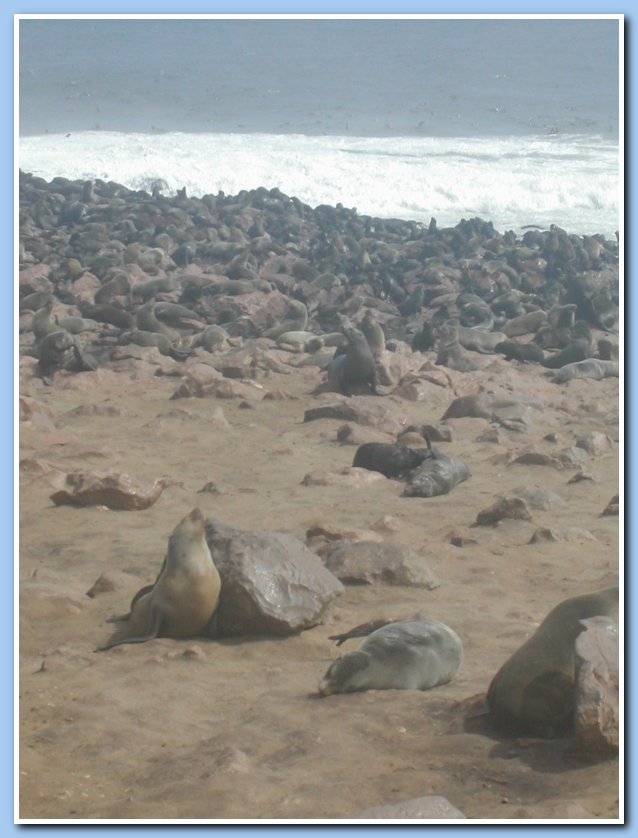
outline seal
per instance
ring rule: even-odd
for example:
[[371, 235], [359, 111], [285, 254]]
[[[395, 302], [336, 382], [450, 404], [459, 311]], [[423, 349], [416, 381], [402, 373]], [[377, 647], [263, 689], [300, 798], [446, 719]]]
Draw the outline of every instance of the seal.
[[385, 334], [380, 324], [375, 319], [370, 309], [367, 309], [360, 323], [360, 329], [364, 335], [372, 352], [374, 358], [379, 358], [385, 349]]
[[463, 648], [460, 638], [451, 628], [434, 620], [422, 619], [387, 624], [372, 632], [356, 651], [347, 653], [333, 662], [319, 683], [319, 692], [322, 696], [372, 689], [402, 689], [425, 690], [447, 683], [458, 673], [463, 660]]
[[403, 479], [410, 472], [422, 464], [425, 459], [432, 456], [430, 448], [415, 449], [398, 443], [380, 443], [373, 442], [360, 445], [355, 454], [352, 466], [378, 472], [389, 478]]
[[618, 620], [619, 588], [615, 586], [564, 600], [551, 611], [531, 637], [510, 657], [493, 678], [487, 693], [487, 703], [495, 724], [509, 732], [546, 738], [555, 738], [568, 734], [573, 724], [574, 708], [575, 670], [574, 651], [576, 637], [585, 629], [581, 620], [597, 616], [605, 616]]
[[40, 341], [48, 334], [59, 331], [61, 327], [58, 323], [56, 317], [53, 313], [53, 308], [54, 302], [52, 299], [45, 303], [43, 307], [39, 309], [34, 313], [32, 321], [32, 331], [36, 341]]
[[343, 354], [336, 355], [328, 368], [328, 380], [333, 387], [346, 395], [350, 395], [354, 393], [369, 392], [379, 396], [376, 387], [376, 375], [374, 358], [363, 332], [344, 323], [342, 330], [348, 341], [348, 344]]
[[284, 318], [280, 323], [264, 331], [261, 336], [275, 340], [287, 332], [305, 331], [307, 326], [308, 318], [307, 307], [303, 302], [293, 299], [289, 301], [288, 309]]
[[557, 383], [564, 383], [567, 381], [575, 379], [586, 379], [601, 380], [607, 377], [619, 377], [619, 360], [614, 360], [609, 361], [594, 359], [588, 359], [583, 361], [566, 365], [560, 368], [555, 375], [554, 380]]
[[446, 366], [457, 371], [464, 372], [476, 371], [478, 368], [472, 361], [468, 355], [461, 349], [458, 337], [458, 326], [451, 324], [444, 324], [438, 328], [438, 343], [436, 364]]
[[218, 604], [221, 582], [219, 574], [214, 564], [205, 537], [205, 521], [200, 509], [196, 508], [175, 527], [169, 540], [167, 556], [154, 585], [140, 590], [133, 599], [128, 620], [126, 637], [117, 637], [95, 651], [105, 651], [118, 645], [144, 642], [157, 637], [168, 637], [176, 639], [192, 637], [204, 631], [214, 614]]
[[36, 353], [38, 358], [37, 371], [45, 384], [51, 384], [55, 371], [64, 370], [73, 372], [97, 370], [97, 365], [93, 357], [85, 353], [76, 339], [66, 330], [60, 329], [47, 335], [37, 344]]
[[471, 476], [470, 468], [460, 459], [443, 454], [440, 450], [432, 445], [426, 435], [425, 439], [429, 449], [429, 457], [423, 459], [422, 463], [408, 476], [408, 483], [401, 496], [408, 497], [432, 497], [449, 493], [457, 484], [466, 480]]
[[539, 328], [547, 323], [547, 313], [539, 309], [524, 313], [510, 319], [500, 328], [505, 336], [509, 338], [520, 337], [529, 334], [535, 334]]
[[542, 363], [544, 359], [544, 353], [540, 346], [533, 342], [524, 344], [513, 340], [506, 340], [496, 345], [495, 352], [501, 354], [509, 360], [516, 360], [520, 362], [537, 363]]
[[458, 326], [457, 329], [458, 342], [463, 348], [481, 353], [494, 353], [496, 345], [503, 341], [507, 338], [504, 333], [496, 331], [486, 331], [478, 328], [474, 328], [463, 326]]
[[542, 364], [545, 368], [558, 369], [563, 366], [585, 360], [593, 356], [595, 349], [595, 345], [588, 324], [584, 321], [580, 320], [576, 322], [572, 331], [574, 340], [565, 347], [552, 355], [545, 358]]

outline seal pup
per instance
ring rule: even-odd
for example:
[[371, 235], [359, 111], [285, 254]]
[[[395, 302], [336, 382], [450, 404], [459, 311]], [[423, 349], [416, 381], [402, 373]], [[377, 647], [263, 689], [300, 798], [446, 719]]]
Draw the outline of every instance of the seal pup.
[[269, 338], [275, 340], [283, 334], [294, 331], [305, 331], [308, 320], [308, 314], [306, 305], [300, 301], [293, 299], [289, 301], [289, 307], [283, 320], [276, 325], [266, 330], [262, 333], [262, 337]]
[[62, 329], [45, 335], [36, 348], [36, 354], [38, 358], [37, 371], [44, 383], [48, 385], [52, 383], [54, 373], [58, 370], [64, 370], [72, 372], [93, 371], [98, 368], [95, 360], [83, 351], [78, 342], [70, 333]]
[[364, 335], [375, 359], [379, 358], [385, 350], [385, 335], [382, 327], [375, 319], [370, 309], [367, 309], [360, 323], [360, 329]]
[[429, 456], [424, 458], [421, 464], [416, 467], [408, 476], [408, 484], [401, 495], [405, 497], [432, 497], [449, 493], [457, 484], [466, 480], [472, 475], [469, 468], [461, 459], [444, 454], [432, 444], [426, 435], [425, 440], [429, 450]]
[[126, 637], [115, 639], [95, 651], [104, 651], [119, 645], [131, 643], [141, 643], [157, 637], [168, 637], [176, 639], [192, 637], [202, 632], [210, 621], [218, 605], [221, 583], [220, 576], [214, 564], [205, 537], [205, 521], [200, 509], [196, 508], [175, 527], [169, 540], [167, 555], [155, 583], [140, 590], [132, 600]]
[[60, 326], [58, 323], [57, 318], [53, 313], [54, 300], [52, 299], [48, 301], [39, 309], [34, 313], [32, 321], [32, 331], [36, 342], [42, 340], [46, 335], [60, 330]]
[[563, 366], [585, 360], [593, 356], [595, 349], [595, 344], [592, 338], [591, 331], [588, 325], [585, 321], [580, 320], [575, 323], [573, 330], [573, 338], [572, 342], [558, 352], [546, 358], [542, 361], [542, 365], [547, 368], [554, 369], [558, 369]]
[[461, 372], [465, 372], [476, 371], [478, 368], [461, 348], [458, 337], [457, 325], [452, 324], [444, 324], [439, 327], [438, 332], [438, 342], [436, 364], [446, 366], [454, 370]]
[[585, 628], [581, 621], [590, 617], [605, 616], [618, 620], [619, 588], [615, 586], [588, 594], [572, 597], [561, 602], [551, 611], [531, 637], [510, 657], [493, 678], [487, 693], [487, 701], [490, 712], [497, 725], [511, 732], [547, 738], [556, 738], [568, 733], [573, 723], [574, 710], [575, 668], [574, 652], [576, 638]]
[[413, 470], [422, 464], [424, 460], [432, 456], [431, 447], [416, 449], [397, 443], [380, 443], [372, 442], [360, 445], [355, 454], [352, 466], [378, 472], [390, 479], [394, 478], [401, 479]]
[[542, 363], [544, 359], [544, 353], [540, 346], [533, 342], [523, 344], [513, 340], [506, 340], [496, 345], [495, 352], [502, 354], [507, 360], [514, 360], [525, 363]]
[[422, 619], [388, 624], [372, 632], [356, 651], [347, 653], [333, 662], [319, 683], [319, 692], [322, 696], [372, 689], [403, 689], [426, 690], [449, 682], [459, 671], [463, 658], [463, 648], [460, 638], [451, 628], [434, 620]]

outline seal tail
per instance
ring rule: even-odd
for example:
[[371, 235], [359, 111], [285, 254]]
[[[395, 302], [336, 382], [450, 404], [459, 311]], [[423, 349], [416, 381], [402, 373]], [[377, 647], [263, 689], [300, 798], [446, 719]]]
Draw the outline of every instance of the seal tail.
[[128, 644], [143, 643], [158, 637], [161, 629], [161, 614], [158, 608], [152, 609], [151, 624], [151, 628], [148, 635], [135, 637], [127, 637], [113, 641], [104, 646], [97, 648], [93, 651], [97, 652], [106, 651], [117, 646]]

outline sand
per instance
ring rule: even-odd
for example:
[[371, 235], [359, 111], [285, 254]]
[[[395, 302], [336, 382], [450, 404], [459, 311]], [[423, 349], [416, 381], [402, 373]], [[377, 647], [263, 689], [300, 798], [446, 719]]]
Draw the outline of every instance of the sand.
[[[515, 739], [496, 732], [485, 713], [483, 699], [493, 674], [561, 599], [618, 582], [618, 518], [600, 514], [618, 488], [618, 450], [615, 444], [583, 466], [598, 479], [567, 483], [577, 470], [507, 463], [529, 445], [550, 455], [591, 430], [618, 440], [618, 379], [552, 384], [545, 369], [499, 362], [481, 372], [454, 376], [455, 382], [501, 382], [509, 375], [517, 391], [540, 396], [546, 407], [527, 432], [501, 431], [501, 442], [476, 442], [489, 425], [485, 419], [453, 420], [453, 441], [440, 447], [468, 462], [473, 476], [446, 496], [429, 499], [401, 498], [402, 484], [384, 479], [365, 485], [301, 485], [307, 472], [337, 471], [350, 465], [356, 448], [336, 442], [337, 420], [303, 422], [304, 410], [319, 402], [311, 392], [322, 378], [317, 369], [258, 375], [257, 382], [280, 397], [244, 405], [239, 399], [170, 399], [180, 379], [95, 372], [59, 375], [51, 388], [23, 369], [20, 392], [51, 408], [56, 428], [22, 424], [20, 458], [40, 461], [23, 472], [20, 487], [20, 817], [24, 819], [352, 819], [364, 808], [441, 794], [470, 819], [618, 818], [619, 760], [584, 762], [573, 753], [571, 740]], [[317, 522], [401, 540], [419, 553], [441, 583], [435, 590], [377, 584], [348, 586], [329, 609], [324, 623], [291, 638], [160, 640], [94, 653], [112, 634], [108, 618], [126, 612], [133, 593], [156, 577], [172, 528], [197, 505], [208, 515], [248, 529], [283, 530], [301, 538]], [[466, 657], [460, 673], [450, 684], [425, 692], [386, 690], [317, 698], [317, 683], [333, 658], [361, 642], [352, 639], [338, 650], [328, 637], [370, 619], [409, 617], [416, 612], [449, 624], [462, 638]], [[139, 513], [52, 505], [53, 474], [38, 473], [47, 464], [66, 472], [76, 469], [115, 470], [146, 478], [166, 478], [170, 483], [154, 506]], [[567, 503], [533, 512], [534, 522], [510, 520], [491, 528], [470, 526], [499, 493], [522, 485], [556, 491]], [[385, 395], [380, 399], [416, 423], [437, 423], [455, 394], [435, 385], [422, 403]], [[539, 527], [581, 528], [567, 540], [529, 545], [532, 533]], [[117, 579], [116, 589], [91, 598], [85, 594], [107, 570]], [[83, 405], [99, 405], [98, 412], [68, 413]], [[219, 492], [197, 492], [211, 480]], [[461, 548], [450, 544], [454, 535], [465, 539]]]

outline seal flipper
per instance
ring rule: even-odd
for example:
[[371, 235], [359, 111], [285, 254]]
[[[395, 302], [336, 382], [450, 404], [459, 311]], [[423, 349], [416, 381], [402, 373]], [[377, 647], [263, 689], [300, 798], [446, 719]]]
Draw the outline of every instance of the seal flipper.
[[146, 642], [159, 636], [161, 628], [161, 614], [158, 608], [153, 608], [151, 614], [151, 627], [148, 635], [135, 637], [125, 637], [114, 641], [102, 647], [98, 647], [94, 652], [106, 651], [117, 646], [121, 645]]

